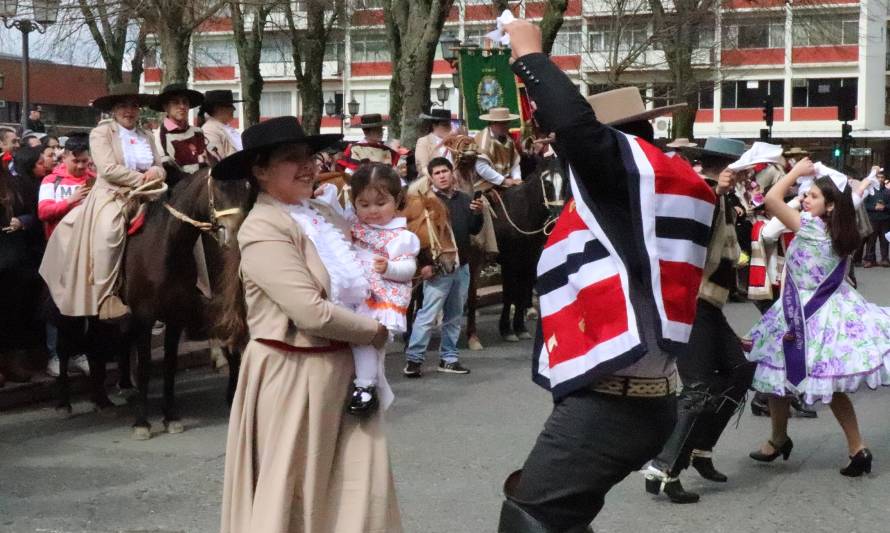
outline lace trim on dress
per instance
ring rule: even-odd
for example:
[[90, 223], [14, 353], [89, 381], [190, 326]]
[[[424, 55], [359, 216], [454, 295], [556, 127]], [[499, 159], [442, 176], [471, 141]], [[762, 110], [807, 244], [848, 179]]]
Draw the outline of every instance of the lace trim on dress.
[[281, 205], [300, 226], [304, 233], [314, 245], [321, 260], [329, 274], [331, 286], [330, 298], [333, 302], [346, 306], [354, 307], [363, 302], [369, 295], [369, 286], [353, 248], [341, 231], [325, 219], [324, 216], [307, 204], [294, 205], [281, 203]]

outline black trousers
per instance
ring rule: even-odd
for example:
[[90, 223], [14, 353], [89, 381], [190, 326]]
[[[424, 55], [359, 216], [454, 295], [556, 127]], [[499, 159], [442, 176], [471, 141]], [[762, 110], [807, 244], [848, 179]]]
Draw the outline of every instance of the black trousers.
[[520, 483], [510, 499], [553, 531], [561, 532], [590, 524], [603, 506], [606, 493], [630, 473], [638, 469], [660, 449], [670, 433], [675, 421], [676, 403], [674, 396], [651, 399], [633, 398], [609, 395], [588, 391], [580, 391], [570, 395], [555, 405], [524, 466]]
[[881, 256], [882, 260], [889, 260], [888, 251], [889, 246], [885, 235], [890, 229], [890, 220], [870, 220], [875, 231], [865, 239], [865, 248], [864, 261], [876, 262], [876, 256], [877, 248], [880, 247]]
[[677, 422], [671, 435], [664, 447], [653, 462], [673, 477], [689, 466], [692, 449], [712, 450], [745, 395], [752, 381], [756, 365], [746, 360], [737, 337], [720, 309], [699, 299], [696, 318], [691, 334], [687, 353], [677, 361], [678, 369], [684, 388], [678, 400]]

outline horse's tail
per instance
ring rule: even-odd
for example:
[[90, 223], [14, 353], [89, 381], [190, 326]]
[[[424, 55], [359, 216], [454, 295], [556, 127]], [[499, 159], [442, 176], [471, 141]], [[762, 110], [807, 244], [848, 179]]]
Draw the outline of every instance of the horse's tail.
[[223, 256], [223, 268], [222, 279], [219, 285], [219, 296], [214, 299], [214, 316], [218, 317], [212, 328], [212, 336], [220, 339], [229, 349], [243, 351], [249, 339], [249, 333], [246, 318], [246, 302], [240, 274], [240, 251], [237, 245], [225, 250]]

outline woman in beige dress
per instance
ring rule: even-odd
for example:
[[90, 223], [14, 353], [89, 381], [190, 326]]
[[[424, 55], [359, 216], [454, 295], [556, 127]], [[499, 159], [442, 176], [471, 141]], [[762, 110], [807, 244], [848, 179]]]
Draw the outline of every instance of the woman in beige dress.
[[355, 374], [349, 343], [383, 346], [387, 337], [386, 328], [369, 318], [356, 314], [346, 306], [366, 289], [346, 240], [349, 231], [345, 221], [324, 204], [312, 200], [316, 169], [312, 154], [340, 139], [340, 135], [306, 136], [295, 117], [280, 117], [249, 128], [244, 134], [244, 150], [226, 158], [212, 170], [217, 179], [249, 178], [260, 190], [255, 204], [238, 234], [250, 340], [244, 355], [229, 425], [221, 526], [222, 533], [378, 533], [402, 531], [380, 411], [363, 421], [345, 414], [344, 396]]

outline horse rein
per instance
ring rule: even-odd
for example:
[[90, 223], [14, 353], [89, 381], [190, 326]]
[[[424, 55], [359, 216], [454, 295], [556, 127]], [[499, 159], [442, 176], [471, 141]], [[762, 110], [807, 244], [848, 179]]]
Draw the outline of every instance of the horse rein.
[[185, 223], [190, 225], [203, 232], [209, 233], [220, 245], [224, 245], [228, 239], [226, 228], [219, 223], [219, 219], [228, 216], [237, 215], [242, 213], [242, 209], [237, 207], [221, 210], [216, 210], [213, 189], [213, 180], [212, 175], [208, 174], [207, 181], [209, 216], [209, 222], [198, 221], [192, 218], [173, 207], [167, 202], [162, 203], [166, 210], [175, 218]]
[[[551, 234], [559, 216], [549, 215], [541, 228], [531, 231], [527, 231], [519, 228], [510, 216], [506, 208], [502, 197], [495, 187], [489, 190], [495, 194], [502, 211], [507, 221], [512, 228], [522, 235], [531, 236], [543, 233], [546, 237]], [[549, 214], [551, 206], [563, 207], [564, 202], [557, 200], [551, 201], [547, 199], [547, 194], [545, 189], [543, 175], [540, 179], [542, 189], [543, 205]]]

